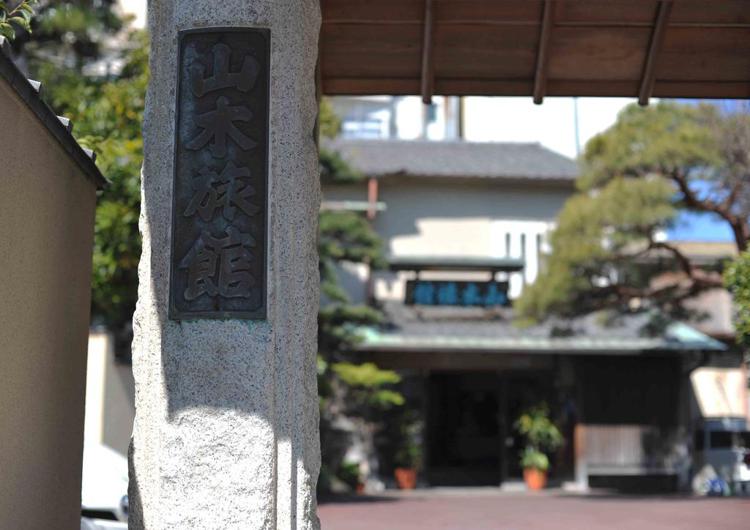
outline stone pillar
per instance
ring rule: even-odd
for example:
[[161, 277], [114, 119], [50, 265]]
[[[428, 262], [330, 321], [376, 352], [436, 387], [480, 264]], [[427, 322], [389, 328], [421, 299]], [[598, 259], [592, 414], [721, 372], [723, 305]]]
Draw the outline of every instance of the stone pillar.
[[[320, 18], [318, 0], [162, 0], [149, 2], [152, 78], [148, 93], [144, 129], [145, 154], [140, 225], [143, 238], [138, 305], [134, 318], [133, 366], [136, 389], [136, 413], [130, 459], [131, 529], [317, 529], [315, 488], [319, 467], [318, 407], [316, 380], [316, 328], [318, 301], [317, 220], [319, 204], [318, 168], [315, 129], [317, 110], [315, 76]], [[214, 27], [267, 28], [270, 32], [270, 107], [268, 125], [268, 173], [266, 259], [267, 302], [265, 319], [170, 319], [170, 279], [175, 161], [178, 31]]]

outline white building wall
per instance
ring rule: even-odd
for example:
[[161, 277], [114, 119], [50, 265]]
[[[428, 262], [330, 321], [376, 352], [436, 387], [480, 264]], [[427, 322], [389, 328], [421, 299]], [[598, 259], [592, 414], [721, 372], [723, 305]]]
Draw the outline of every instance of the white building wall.
[[490, 226], [492, 246], [490, 253], [491, 257], [508, 257], [524, 259], [525, 265], [523, 274], [513, 275], [510, 280], [510, 298], [516, 298], [522, 293], [523, 286], [534, 282], [539, 273], [542, 257], [548, 250], [547, 245], [548, 235], [554, 227], [554, 221], [547, 219], [540, 220], [518, 219], [491, 220]]
[[[527, 265], [523, 273], [511, 274], [511, 299], [519, 296], [525, 284], [532, 283], [539, 272], [541, 256], [548, 251], [547, 244], [548, 233], [553, 228], [556, 216], [573, 190], [569, 188], [546, 186], [533, 183], [529, 185], [510, 184], [498, 179], [453, 179], [391, 178], [380, 181], [378, 200], [385, 203], [386, 211], [379, 213], [372, 225], [384, 240], [387, 256], [500, 257], [524, 258]], [[410, 274], [379, 271], [374, 276], [374, 293], [378, 299], [403, 299], [405, 281]], [[340, 187], [324, 187], [325, 200], [366, 200], [365, 183]], [[351, 282], [349, 277], [346, 286], [351, 289], [353, 299], [362, 300], [365, 285]]]
[[131, 366], [117, 361], [115, 357], [113, 336], [106, 331], [92, 330], [89, 335], [87, 366], [85, 422], [84, 436], [86, 445], [104, 445], [126, 457], [127, 455], [134, 415], [134, 386]]

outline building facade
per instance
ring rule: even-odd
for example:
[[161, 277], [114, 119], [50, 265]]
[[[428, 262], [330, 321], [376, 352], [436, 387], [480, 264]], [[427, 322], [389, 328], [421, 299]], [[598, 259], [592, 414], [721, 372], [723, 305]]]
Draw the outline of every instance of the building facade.
[[564, 203], [575, 191], [576, 163], [537, 144], [517, 144], [350, 139], [342, 138], [325, 144], [366, 177], [361, 183], [343, 185], [325, 184], [323, 208], [347, 208], [363, 210], [384, 242], [389, 265], [387, 270], [371, 271], [361, 266], [342, 266], [340, 278], [355, 302], [374, 304], [386, 314], [386, 325], [366, 330], [353, 358], [400, 371], [406, 380], [405, 393], [422, 418], [423, 481], [430, 485], [497, 485], [521, 478], [519, 455], [524, 445], [513, 424], [526, 408], [546, 403], [567, 442], [553, 457], [552, 479], [574, 481], [580, 485], [612, 485], [623, 488], [671, 490], [688, 488], [692, 473], [693, 436], [702, 421], [688, 374], [704, 365], [737, 368], [741, 358], [722, 343], [683, 323], [665, 321], [657, 314], [642, 312], [624, 315], [600, 313], [573, 319], [555, 319], [528, 327], [520, 327], [513, 316], [513, 301], [535, 280], [549, 252], [548, 236]]

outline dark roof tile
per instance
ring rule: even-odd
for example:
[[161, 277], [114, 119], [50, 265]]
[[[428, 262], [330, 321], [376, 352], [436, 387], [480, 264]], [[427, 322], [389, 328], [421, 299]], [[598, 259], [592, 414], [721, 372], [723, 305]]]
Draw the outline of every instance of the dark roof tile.
[[486, 143], [455, 141], [358, 140], [338, 138], [324, 143], [323, 147], [337, 152], [355, 168], [368, 176], [379, 177], [394, 175], [405, 175], [423, 177], [452, 177], [544, 180], [573, 182], [578, 174], [577, 162], [550, 150], [537, 143]]
[[364, 339], [356, 348], [362, 351], [435, 351], [439, 350], [462, 351], [477, 350], [498, 352], [597, 353], [704, 351], [725, 351], [724, 345], [682, 323], [669, 320], [656, 313], [643, 312], [630, 314], [594, 313], [570, 319], [552, 318], [542, 323], [528, 327], [514, 325], [513, 309], [504, 308], [490, 311], [477, 308], [407, 306], [398, 302], [385, 302], [383, 309], [388, 323], [381, 329], [372, 328], [365, 330]]
[[40, 97], [41, 84], [35, 81], [27, 79], [13, 62], [10, 57], [10, 50], [6, 39], [0, 36], [0, 80], [4, 81], [16, 94], [59, 143], [64, 150], [98, 189], [107, 185], [107, 181], [103, 176], [94, 162], [95, 156], [81, 147], [71, 133], [72, 127], [68, 120], [63, 121]]

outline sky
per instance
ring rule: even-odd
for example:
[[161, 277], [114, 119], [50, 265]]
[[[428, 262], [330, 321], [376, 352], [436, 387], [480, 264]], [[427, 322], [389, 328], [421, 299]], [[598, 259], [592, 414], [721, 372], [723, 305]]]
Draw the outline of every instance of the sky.
[[[554, 151], [574, 159], [578, 153], [576, 144], [575, 109], [578, 108], [578, 141], [581, 148], [594, 135], [605, 130], [616, 121], [617, 115], [626, 105], [636, 102], [635, 98], [569, 98], [553, 97], [545, 98], [543, 104], [535, 105], [530, 97], [466, 97], [465, 102], [465, 140], [481, 142], [537, 142]], [[400, 98], [398, 105], [398, 136], [403, 139], [419, 138], [422, 132], [422, 104], [419, 96]], [[432, 139], [442, 139], [444, 125], [442, 112], [438, 112], [437, 121], [428, 128], [428, 137]], [[433, 99], [440, 108], [444, 103], [444, 98], [438, 96]]]
[[120, 0], [119, 2], [123, 13], [133, 15], [135, 18], [132, 23], [133, 27], [144, 29], [146, 22], [147, 0]]
[[499, 141], [538, 142], [552, 150], [572, 158], [577, 157], [575, 118], [575, 108], [578, 107], [578, 140], [582, 148], [592, 136], [605, 130], [614, 123], [620, 110], [637, 100], [630, 98], [546, 98], [541, 105], [535, 105], [530, 97], [489, 98], [485, 97], [473, 97], [467, 99], [466, 110], [466, 136], [469, 141]]

